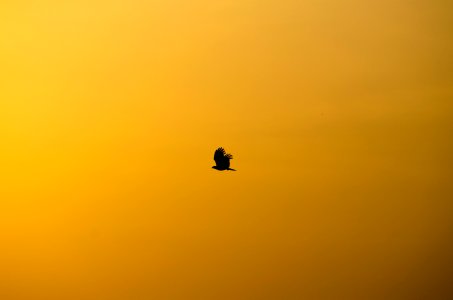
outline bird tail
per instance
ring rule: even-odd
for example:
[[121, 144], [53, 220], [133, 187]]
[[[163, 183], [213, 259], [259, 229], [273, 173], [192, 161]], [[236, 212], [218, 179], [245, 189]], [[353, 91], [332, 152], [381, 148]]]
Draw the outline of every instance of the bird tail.
[[229, 168], [226, 170], [235, 171], [237, 170], [230, 168]]

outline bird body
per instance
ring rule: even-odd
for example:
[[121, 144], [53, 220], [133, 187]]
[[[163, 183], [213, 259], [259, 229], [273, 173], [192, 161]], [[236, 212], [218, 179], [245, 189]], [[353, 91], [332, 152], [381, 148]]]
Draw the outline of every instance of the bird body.
[[216, 166], [211, 167], [213, 168], [220, 171], [226, 170], [237, 171], [235, 170], [230, 168], [230, 159], [234, 158], [231, 154], [227, 154], [224, 149], [221, 147], [215, 151], [214, 155], [214, 159], [216, 163]]

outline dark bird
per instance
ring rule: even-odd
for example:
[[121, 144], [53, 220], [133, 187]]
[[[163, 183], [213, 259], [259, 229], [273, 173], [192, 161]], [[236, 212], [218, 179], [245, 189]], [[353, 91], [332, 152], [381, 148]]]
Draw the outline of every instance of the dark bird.
[[230, 168], [230, 159], [234, 158], [231, 154], [227, 154], [224, 149], [221, 147], [215, 151], [214, 155], [214, 159], [216, 163], [216, 166], [211, 167], [215, 169], [221, 171], [226, 170], [237, 171], [235, 170]]

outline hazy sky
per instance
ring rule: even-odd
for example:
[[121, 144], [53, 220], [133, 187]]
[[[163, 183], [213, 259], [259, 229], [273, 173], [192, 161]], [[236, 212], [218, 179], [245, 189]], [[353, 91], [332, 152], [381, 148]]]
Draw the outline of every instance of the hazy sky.
[[[76, 299], [117, 300], [154, 299], [320, 299], [450, 299], [453, 295], [453, 156], [453, 4], [449, 1], [267, 0], [47, 1], [1, 1], [0, 12], [0, 296], [2, 300]], [[238, 172], [220, 172], [212, 169], [214, 149], [221, 146], [234, 155], [232, 166]]]

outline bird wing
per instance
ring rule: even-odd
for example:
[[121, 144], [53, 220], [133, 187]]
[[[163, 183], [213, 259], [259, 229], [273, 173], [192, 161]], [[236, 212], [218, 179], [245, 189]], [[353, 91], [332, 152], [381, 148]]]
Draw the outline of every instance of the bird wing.
[[225, 156], [225, 150], [221, 147], [217, 149], [214, 154], [214, 159], [216, 163], [216, 165], [220, 165], [224, 162]]
[[229, 168], [230, 166], [230, 159], [231, 159], [234, 157], [230, 154], [225, 154], [223, 160], [226, 168]]

